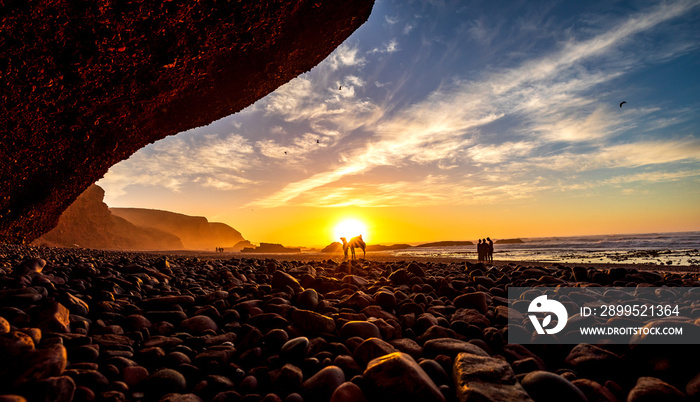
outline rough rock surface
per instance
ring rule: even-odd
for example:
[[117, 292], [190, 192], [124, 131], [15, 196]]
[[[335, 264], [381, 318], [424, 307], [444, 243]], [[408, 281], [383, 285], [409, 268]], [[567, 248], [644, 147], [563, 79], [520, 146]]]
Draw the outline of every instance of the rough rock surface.
[[61, 0], [52, 2], [37, 1], [1, 3], [2, 33], [0, 37], [0, 88], [0, 190], [0, 242], [30, 242], [55, 226], [61, 213], [89, 186], [104, 175], [110, 166], [128, 157], [143, 146], [162, 138], [205, 124], [239, 111], [320, 62], [368, 18], [374, 3], [370, 0], [353, 0], [341, 2], [311, 0], [251, 2], [192, 2], [188, 1], [72, 2]]
[[71, 247], [78, 246], [97, 249], [168, 250], [181, 250], [185, 248], [178, 236], [155, 228], [142, 225], [137, 226], [130, 222], [111, 213], [107, 205], [103, 202], [104, 190], [96, 185], [92, 185], [86, 190], [62, 213], [57, 226], [36, 240], [36, 244], [45, 244], [53, 246]]
[[223, 223], [215, 222], [210, 222], [203, 216], [192, 216], [161, 210], [134, 208], [110, 208], [110, 212], [114, 215], [124, 219], [137, 226], [151, 228], [173, 234], [181, 240], [185, 249], [196, 250], [210, 249], [222, 246], [231, 247], [244, 240], [240, 232]]
[[461, 402], [473, 400], [484, 401], [532, 401], [518, 381], [510, 365], [505, 361], [487, 356], [469, 353], [460, 353], [454, 361], [453, 376], [456, 389], [457, 399]]

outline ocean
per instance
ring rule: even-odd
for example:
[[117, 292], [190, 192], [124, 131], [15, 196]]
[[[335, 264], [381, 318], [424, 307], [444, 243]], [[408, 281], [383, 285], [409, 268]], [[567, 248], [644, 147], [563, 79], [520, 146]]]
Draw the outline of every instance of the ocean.
[[[494, 244], [494, 261], [537, 261], [555, 263], [614, 263], [675, 265], [677, 266], [700, 265], [700, 232], [679, 232], [675, 233], [660, 233], [559, 237], [521, 238], [522, 244]], [[405, 249], [392, 251], [395, 256], [407, 259], [414, 257], [431, 257], [477, 259], [476, 245], [468, 246], [438, 247]]]

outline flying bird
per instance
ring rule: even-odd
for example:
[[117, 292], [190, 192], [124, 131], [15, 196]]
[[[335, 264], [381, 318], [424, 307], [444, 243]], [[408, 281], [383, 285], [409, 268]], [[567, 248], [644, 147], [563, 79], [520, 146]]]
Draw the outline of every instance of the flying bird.
[[321, 141], [317, 139], [316, 143], [317, 142], [318, 145], [320, 142]]
[[619, 105], [620, 107], [620, 109], [623, 105], [624, 104], [628, 103], [626, 101], [622, 101]]
[[339, 90], [343, 89], [342, 88], [342, 84], [340, 87], [339, 85]]

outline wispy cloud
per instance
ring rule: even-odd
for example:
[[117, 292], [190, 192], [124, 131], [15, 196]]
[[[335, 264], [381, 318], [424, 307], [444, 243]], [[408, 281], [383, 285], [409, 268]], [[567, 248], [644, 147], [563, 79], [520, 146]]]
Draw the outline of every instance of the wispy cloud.
[[[250, 205], [269, 207], [302, 203], [303, 196], [312, 193], [317, 200], [334, 200], [339, 197], [332, 192], [349, 192], [347, 186], [340, 189], [328, 186], [349, 176], [367, 172], [379, 166], [427, 165], [433, 163], [451, 167], [468, 160], [478, 164], [502, 164], [552, 170], [565, 169], [577, 171], [602, 167], [630, 167], [673, 162], [698, 156], [695, 139], [609, 144], [605, 141], [629, 127], [635, 115], [620, 116], [608, 110], [612, 105], [600, 105], [591, 88], [618, 78], [633, 67], [639, 57], [631, 56], [614, 62], [615, 70], [588, 70], [583, 63], [595, 59], [604, 59], [635, 35], [681, 15], [698, 3], [692, 1], [661, 5], [654, 9], [635, 15], [608, 31], [584, 40], [569, 39], [558, 51], [526, 61], [516, 68], [493, 72], [480, 81], [469, 80], [446, 83], [424, 99], [396, 113], [388, 113], [387, 106], [366, 102], [366, 109], [371, 110], [372, 118], [357, 124], [358, 116], [348, 112], [346, 103], [335, 117], [334, 123], [354, 121], [344, 127], [362, 127], [362, 132], [369, 135], [358, 150], [341, 153], [339, 162], [302, 180], [287, 184], [279, 191], [254, 201]], [[524, 140], [513, 141], [513, 134], [500, 143], [497, 137], [489, 137], [491, 144], [483, 143], [486, 126], [508, 116], [519, 116], [525, 122], [512, 130]], [[589, 143], [589, 149], [584, 152], [568, 153], [566, 149], [547, 155], [539, 155], [547, 144], [556, 143]], [[317, 109], [295, 111], [294, 116], [304, 116], [312, 121], [332, 115], [327, 108], [316, 105]], [[373, 194], [380, 194], [387, 184], [379, 184], [363, 193], [364, 201], [354, 199], [354, 203], [373, 204]], [[485, 26], [474, 23], [472, 33], [485, 38]], [[481, 188], [481, 193], [489, 193], [488, 188]]]
[[206, 186], [226, 190], [240, 189], [256, 185], [258, 181], [245, 177], [245, 171], [250, 168], [259, 165], [260, 161], [254, 152], [254, 148], [247, 139], [236, 133], [222, 137], [215, 135], [205, 135], [202, 142], [191, 142], [182, 137], [172, 137], [159, 141], [143, 151], [135, 154], [127, 160], [112, 167], [99, 183], [112, 198], [125, 194], [126, 188], [131, 185], [158, 186], [177, 192], [181, 191], [183, 187], [193, 182]]

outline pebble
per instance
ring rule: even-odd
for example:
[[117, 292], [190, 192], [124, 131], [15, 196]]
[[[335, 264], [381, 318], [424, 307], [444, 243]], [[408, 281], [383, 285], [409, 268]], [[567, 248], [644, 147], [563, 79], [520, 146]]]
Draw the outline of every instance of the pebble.
[[215, 332], [218, 331], [218, 326], [215, 321], [211, 318], [207, 316], [203, 315], [197, 315], [190, 318], [188, 318], [180, 322], [180, 329], [191, 334], [196, 335], [201, 335], [210, 330]]
[[561, 376], [547, 371], [535, 371], [526, 375], [521, 382], [522, 386], [535, 402], [554, 402], [564, 400], [574, 402], [587, 402], [587, 399], [583, 392], [575, 385]]
[[686, 401], [686, 396], [676, 388], [669, 384], [655, 377], [640, 377], [630, 392], [627, 398], [627, 402], [650, 402], [654, 401], [675, 402]]
[[282, 345], [280, 351], [280, 355], [290, 360], [300, 360], [306, 356], [306, 351], [310, 343], [308, 338], [303, 336], [291, 339]]
[[619, 378], [620, 375], [625, 374], [623, 369], [624, 363], [621, 357], [613, 353], [598, 346], [587, 344], [577, 344], [569, 353], [565, 359], [565, 363], [582, 375], [588, 378], [594, 379]]
[[338, 387], [333, 393], [330, 399], [330, 402], [368, 402], [361, 388], [355, 384], [351, 382], [345, 382]]
[[307, 380], [302, 383], [302, 393], [305, 401], [327, 401], [333, 394], [339, 386], [345, 382], [345, 376], [341, 368], [332, 365], [324, 368], [319, 371]]
[[618, 400], [612, 392], [605, 387], [594, 381], [589, 379], [576, 379], [571, 382], [580, 389], [587, 398], [589, 402], [617, 402]]
[[369, 362], [363, 374], [363, 380], [366, 384], [367, 395], [371, 395], [371, 400], [410, 401], [445, 401], [443, 394], [432, 380], [410, 355], [399, 352], [395, 352], [377, 358]]
[[513, 371], [508, 363], [500, 359], [469, 353], [459, 353], [454, 361], [453, 370], [453, 375], [458, 401], [476, 400], [493, 401], [532, 401], [529, 395], [517, 380]]
[[151, 375], [146, 381], [145, 388], [146, 394], [152, 397], [161, 397], [168, 393], [183, 393], [187, 388], [187, 382], [185, 377], [177, 371], [172, 369], [160, 369]]
[[335, 321], [331, 318], [313, 311], [305, 310], [296, 310], [292, 312], [291, 318], [294, 325], [298, 327], [307, 335], [315, 335], [327, 333], [332, 333], [335, 331], [336, 327]]
[[469, 353], [481, 356], [488, 357], [488, 353], [478, 346], [470, 342], [449, 338], [439, 338], [426, 341], [424, 345], [423, 344], [424, 355], [430, 357], [434, 357], [438, 355], [446, 355], [454, 358], [458, 353]]
[[379, 328], [374, 324], [370, 322], [364, 321], [349, 321], [342, 326], [340, 330], [340, 335], [345, 339], [356, 336], [364, 339], [373, 338], [382, 338]]
[[355, 348], [353, 355], [356, 362], [364, 367], [372, 360], [379, 357], [396, 352], [396, 349], [390, 344], [378, 338], [370, 338], [365, 340]]

